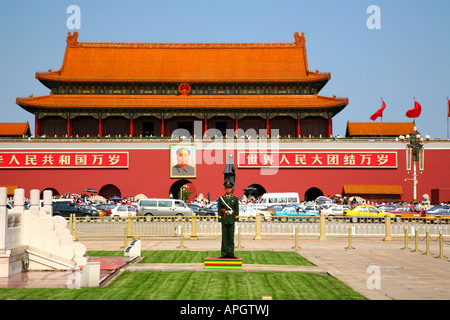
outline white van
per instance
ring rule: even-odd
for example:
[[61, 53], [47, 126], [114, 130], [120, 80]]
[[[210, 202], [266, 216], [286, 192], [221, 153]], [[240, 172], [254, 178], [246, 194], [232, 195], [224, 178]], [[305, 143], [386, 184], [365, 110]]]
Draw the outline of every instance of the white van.
[[257, 207], [262, 209], [268, 207], [272, 205], [276, 205], [295, 204], [300, 203], [300, 201], [299, 194], [294, 192], [285, 192], [281, 193], [267, 193], [263, 194], [256, 204]]
[[193, 211], [181, 200], [177, 199], [140, 199], [137, 206], [137, 216], [144, 216], [148, 217], [155, 216], [192, 216]]

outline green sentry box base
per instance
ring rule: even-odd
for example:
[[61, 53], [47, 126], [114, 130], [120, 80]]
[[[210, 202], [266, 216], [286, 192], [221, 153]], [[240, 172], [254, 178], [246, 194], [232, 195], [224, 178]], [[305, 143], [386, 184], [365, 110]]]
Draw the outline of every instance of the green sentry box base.
[[242, 258], [226, 258], [210, 257], [206, 257], [204, 263], [204, 268], [207, 269], [242, 269]]

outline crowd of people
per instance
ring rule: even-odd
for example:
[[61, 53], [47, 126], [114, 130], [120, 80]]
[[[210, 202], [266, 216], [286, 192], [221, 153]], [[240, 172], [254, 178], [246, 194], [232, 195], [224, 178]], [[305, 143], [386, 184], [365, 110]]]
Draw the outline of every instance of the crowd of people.
[[[372, 205], [377, 207], [381, 205], [402, 206], [409, 206], [419, 211], [424, 210], [429, 210], [432, 206], [429, 201], [415, 202], [416, 203], [400, 201], [383, 201], [380, 203], [368, 201], [359, 197], [349, 197], [345, 196], [343, 197], [336, 195], [338, 196], [328, 196], [329, 202], [335, 204], [349, 206], [351, 209], [358, 205]], [[71, 193], [73, 194], [60, 195], [54, 196], [54, 199], [71, 199], [75, 202], [81, 205], [96, 205], [101, 203], [121, 205], [130, 205], [137, 206], [138, 199], [134, 197], [127, 197], [123, 199], [119, 198], [115, 200], [109, 199], [94, 195], [81, 194]], [[212, 202], [206, 198], [200, 196], [195, 198], [196, 199], [186, 201], [187, 204], [194, 204], [204, 208], [208, 207]], [[248, 196], [249, 197], [243, 196], [239, 197], [240, 203], [251, 204], [257, 203], [260, 197], [252, 195]], [[299, 204], [307, 205], [309, 201], [304, 201]], [[443, 202], [439, 205], [449, 205], [449, 202]], [[313, 201], [309, 203], [317, 203]]]

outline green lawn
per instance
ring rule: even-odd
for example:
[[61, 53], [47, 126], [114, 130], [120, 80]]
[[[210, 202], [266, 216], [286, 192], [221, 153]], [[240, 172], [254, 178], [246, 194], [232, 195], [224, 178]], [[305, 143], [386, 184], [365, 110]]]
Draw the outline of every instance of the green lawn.
[[[241, 258], [244, 264], [262, 264], [285, 265], [292, 265], [313, 266], [310, 262], [294, 251], [235, 251], [235, 255]], [[185, 250], [181, 251], [162, 251], [142, 251], [141, 255], [143, 258], [141, 263], [203, 263], [205, 257], [216, 257], [220, 256], [220, 251], [189, 251]], [[123, 256], [123, 251], [91, 251], [87, 252], [87, 256]]]
[[51, 300], [259, 300], [263, 296], [271, 296], [275, 300], [361, 300], [365, 298], [338, 280], [328, 275], [291, 272], [199, 272], [192, 271], [126, 271], [107, 287], [103, 288], [65, 289], [18, 289], [14, 288], [0, 289], [0, 299]]
[[[194, 271], [125, 271], [108, 286], [103, 288], [63, 289], [52, 289], [44, 288], [34, 289], [0, 288], [0, 299], [47, 300], [258, 300], [265, 296], [271, 296], [275, 300], [365, 300], [365, 298], [332, 276], [321, 274], [290, 272]], [[304, 265], [312, 265], [295, 251], [274, 252], [270, 251], [236, 251], [237, 255], [243, 258], [244, 263]], [[204, 257], [211, 256], [217, 256], [218, 252], [168, 251], [143, 251], [143, 262], [176, 263], [192, 263], [203, 262]], [[123, 251], [91, 251], [87, 254], [91, 256], [123, 255]]]

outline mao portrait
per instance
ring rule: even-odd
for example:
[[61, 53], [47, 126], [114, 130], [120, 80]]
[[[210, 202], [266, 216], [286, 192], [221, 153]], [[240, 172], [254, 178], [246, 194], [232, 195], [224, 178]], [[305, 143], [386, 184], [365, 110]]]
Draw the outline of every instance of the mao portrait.
[[171, 145], [170, 150], [170, 178], [176, 178], [183, 177], [195, 178], [196, 176], [195, 145]]

